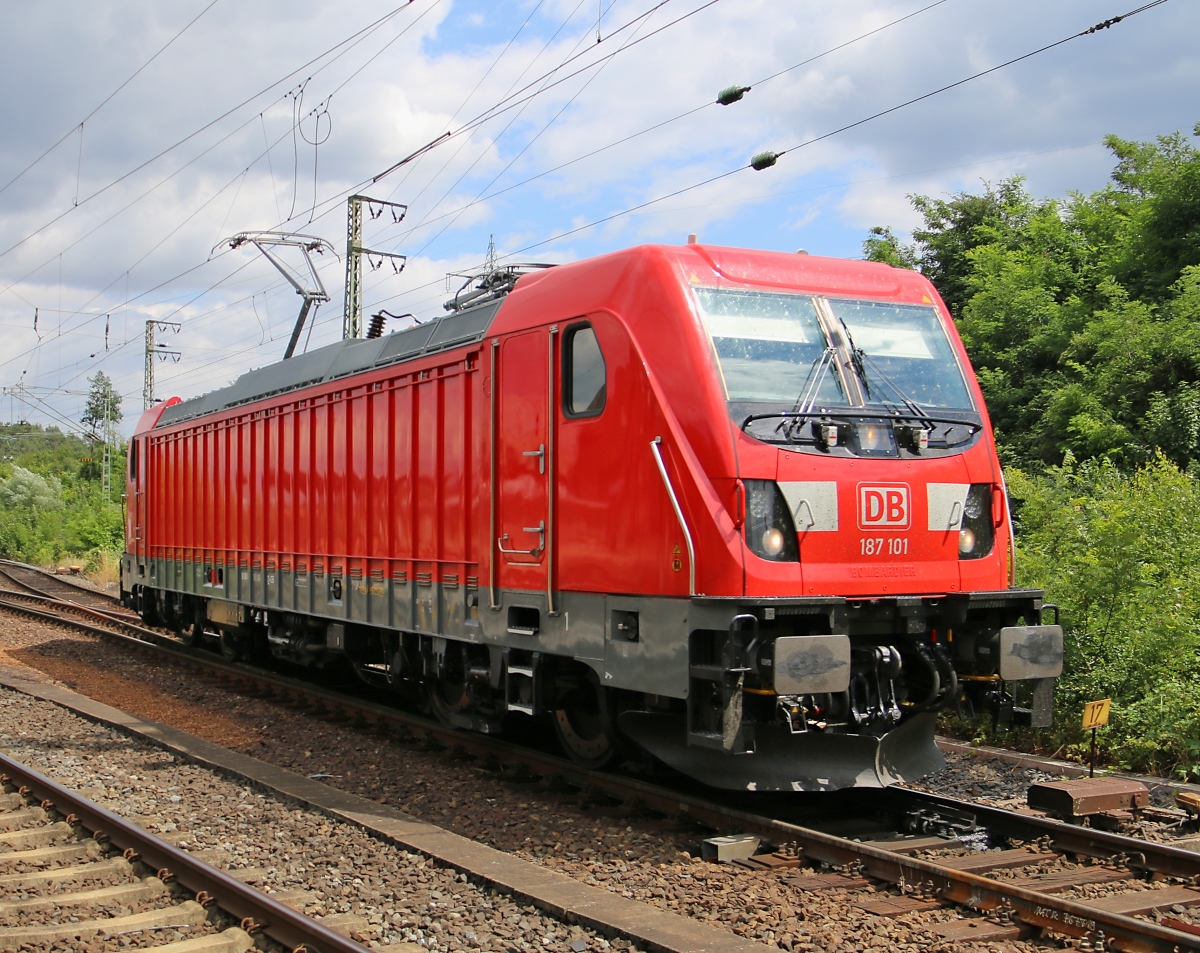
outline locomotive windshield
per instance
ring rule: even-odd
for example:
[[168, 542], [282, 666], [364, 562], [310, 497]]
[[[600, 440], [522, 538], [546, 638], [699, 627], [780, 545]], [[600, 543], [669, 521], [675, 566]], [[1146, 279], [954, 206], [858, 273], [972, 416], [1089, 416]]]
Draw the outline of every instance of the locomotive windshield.
[[712, 338], [730, 401], [795, 402], [799, 396], [811, 389], [822, 402], [845, 402], [844, 392], [833, 362], [826, 359], [829, 347], [814, 301], [810, 296], [697, 288], [696, 292], [704, 322]]
[[817, 297], [808, 295], [706, 288], [695, 288], [702, 319], [711, 337], [729, 402], [800, 406], [893, 405], [973, 413], [974, 409], [959, 362], [936, 310], [930, 306]]
[[974, 410], [957, 357], [934, 307], [874, 301], [863, 301], [829, 298], [827, 302], [830, 311], [847, 333], [851, 346], [862, 358], [855, 363], [870, 402], [909, 400], [923, 407], [951, 410]]

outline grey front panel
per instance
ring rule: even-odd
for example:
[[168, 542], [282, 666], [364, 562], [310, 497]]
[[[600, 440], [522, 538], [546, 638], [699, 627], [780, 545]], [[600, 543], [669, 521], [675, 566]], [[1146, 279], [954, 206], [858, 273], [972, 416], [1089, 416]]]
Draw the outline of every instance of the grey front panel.
[[1063, 664], [1063, 631], [1060, 625], [1007, 626], [1000, 630], [1000, 647], [999, 670], [1000, 677], [1005, 680], [1016, 680], [1054, 678], [1061, 675]]
[[[603, 676], [604, 643], [602, 623], [604, 596], [591, 594], [565, 593], [556, 594], [555, 614], [549, 612], [545, 592], [498, 591], [499, 610], [490, 610], [487, 604], [487, 593], [485, 589], [482, 594], [483, 605], [478, 610], [479, 624], [483, 639], [490, 643], [580, 659], [590, 664]], [[508, 630], [512, 609], [537, 611], [538, 629], [534, 635], [515, 635]]]
[[[605, 617], [605, 681], [627, 689], [681, 698], [686, 696], [688, 684], [688, 603], [682, 600], [630, 597], [607, 597]], [[620, 629], [618, 620], [630, 619], [630, 613], [637, 614], [637, 641], [630, 641]]]

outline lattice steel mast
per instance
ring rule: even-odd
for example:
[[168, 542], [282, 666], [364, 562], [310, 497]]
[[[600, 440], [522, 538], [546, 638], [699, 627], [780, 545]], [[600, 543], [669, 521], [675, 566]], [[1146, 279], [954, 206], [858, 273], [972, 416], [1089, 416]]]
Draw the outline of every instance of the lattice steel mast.
[[391, 209], [394, 223], [402, 222], [407, 210], [407, 205], [383, 200], [374, 199], [364, 195], [352, 195], [347, 202], [347, 232], [345, 302], [343, 339], [363, 338], [362, 301], [362, 255], [402, 262], [396, 271], [402, 270], [407, 257], [396, 253], [373, 250], [363, 247], [363, 204], [367, 204], [370, 217], [375, 220], [387, 209]]

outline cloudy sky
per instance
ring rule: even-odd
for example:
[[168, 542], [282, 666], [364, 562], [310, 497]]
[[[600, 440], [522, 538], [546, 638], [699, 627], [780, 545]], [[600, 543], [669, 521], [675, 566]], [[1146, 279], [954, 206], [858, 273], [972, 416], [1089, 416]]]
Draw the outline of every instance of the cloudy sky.
[[[0, 402], [0, 420], [78, 421], [90, 376], [103, 369], [123, 394], [127, 431], [142, 408], [144, 323], [152, 319], [181, 324], [158, 339], [180, 357], [156, 362], [157, 396], [194, 396], [281, 357], [301, 300], [258, 252], [221, 241], [243, 230], [287, 230], [325, 238], [336, 252], [315, 259], [332, 301], [319, 309], [307, 347], [330, 343], [342, 334], [346, 196], [356, 191], [410, 205], [403, 222], [386, 213], [366, 224], [368, 246], [409, 256], [404, 271], [366, 269], [365, 309], [436, 317], [448, 295], [446, 275], [480, 266], [493, 235], [497, 254], [511, 261], [567, 261], [643, 242], [682, 243], [690, 232], [711, 243], [857, 257], [870, 225], [914, 226], [907, 193], [944, 195], [1020, 173], [1036, 195], [1101, 188], [1113, 165], [1100, 140], [1109, 133], [1139, 140], [1193, 127], [1200, 118], [1200, 3], [1169, 0], [1124, 21], [826, 139], [826, 134], [1130, 11], [1138, 0], [565, 0], [364, 0], [350, 5], [298, 0], [114, 0], [97, 4], [48, 2], [0, 6], [5, 48], [0, 74], [8, 93], [0, 110], [0, 384], [11, 391]], [[772, 169], [746, 169], [752, 154], [789, 150]], [[739, 103], [717, 106], [717, 92], [733, 84], [753, 87]], [[445, 140], [381, 179], [372, 178], [443, 135]]]

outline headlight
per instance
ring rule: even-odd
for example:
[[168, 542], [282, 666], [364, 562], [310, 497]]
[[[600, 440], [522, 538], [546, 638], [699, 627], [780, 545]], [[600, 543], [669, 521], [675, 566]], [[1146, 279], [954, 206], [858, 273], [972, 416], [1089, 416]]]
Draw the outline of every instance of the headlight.
[[877, 451], [884, 446], [887, 439], [884, 427], [874, 424], [865, 424], [858, 427], [858, 440], [860, 448], [865, 452], [870, 453]]
[[774, 481], [762, 480], [745, 480], [746, 500], [745, 534], [748, 548], [761, 558], [776, 561], [799, 561], [797, 536], [790, 510], [780, 489]]
[[785, 545], [785, 538], [783, 533], [778, 527], [772, 527], [763, 533], [761, 542], [764, 551], [773, 558], [777, 557], [782, 552]]
[[898, 453], [894, 431], [890, 423], [878, 422], [860, 422], [854, 428], [854, 450], [859, 456], [895, 457]]
[[970, 486], [964, 505], [959, 538], [959, 559], [977, 559], [990, 555], [994, 544], [994, 529], [992, 521], [992, 484], [975, 484]]

